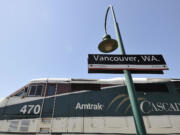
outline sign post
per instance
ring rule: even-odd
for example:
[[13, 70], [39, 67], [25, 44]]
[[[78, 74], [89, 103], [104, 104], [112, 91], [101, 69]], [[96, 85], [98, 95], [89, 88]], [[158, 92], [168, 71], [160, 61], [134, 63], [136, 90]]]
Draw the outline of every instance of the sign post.
[[[128, 93], [130, 100], [131, 105], [134, 119], [137, 133], [139, 135], [146, 135], [146, 131], [143, 119], [141, 115], [140, 110], [137, 99], [136, 91], [133, 83], [132, 77], [130, 71], [126, 70], [123, 70], [125, 77], [126, 86], [127, 86]], [[117, 39], [119, 48], [120, 48], [120, 53], [121, 55], [125, 55], [126, 54], [125, 51], [122, 39], [119, 28], [118, 23], [117, 23], [113, 7], [110, 5], [111, 10], [112, 12], [114, 23]], [[108, 10], [107, 11], [108, 13]]]
[[[137, 99], [136, 91], [133, 82], [132, 78], [131, 73], [155, 73], [162, 74], [164, 70], [168, 70], [168, 68], [162, 56], [163, 55], [126, 55], [124, 47], [119, 28], [115, 15], [113, 7], [110, 5], [107, 10], [105, 18], [105, 35], [102, 42], [100, 43], [98, 49], [102, 52], [106, 53], [114, 51], [117, 47], [117, 45], [120, 49], [120, 55], [105, 55], [93, 54], [89, 54], [88, 59], [88, 72], [91, 73], [124, 73], [125, 77], [125, 80], [129, 97], [132, 109], [137, 134], [140, 135], [146, 135], [146, 130], [145, 128], [143, 119], [141, 115], [140, 110]], [[115, 29], [117, 38], [117, 41], [113, 39], [112, 40], [109, 34], [108, 36], [106, 29], [106, 25], [107, 17], [109, 9], [111, 9], [114, 22]]]

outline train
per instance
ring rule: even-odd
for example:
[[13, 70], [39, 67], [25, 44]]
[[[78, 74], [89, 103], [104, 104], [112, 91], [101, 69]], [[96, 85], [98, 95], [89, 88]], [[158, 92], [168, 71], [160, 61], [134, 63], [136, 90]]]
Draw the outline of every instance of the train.
[[[62, 78], [41, 78], [39, 79], [34, 79], [7, 97], [0, 101], [0, 135], [52, 135], [86, 134], [90, 135], [101, 134], [105, 134], [112, 135], [116, 134], [123, 135], [135, 135], [136, 131], [130, 102], [126, 86], [125, 78], [97, 79], [84, 79]], [[135, 87], [139, 107], [145, 126], [147, 134], [158, 135], [169, 135], [180, 134], [180, 79], [164, 78], [133, 78], [133, 82]]]

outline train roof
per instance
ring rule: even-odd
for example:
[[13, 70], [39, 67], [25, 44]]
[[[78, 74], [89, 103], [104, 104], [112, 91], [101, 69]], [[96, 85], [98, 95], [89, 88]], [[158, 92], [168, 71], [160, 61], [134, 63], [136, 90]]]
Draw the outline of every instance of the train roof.
[[[108, 84], [110, 83], [115, 84], [124, 84], [125, 80], [125, 78], [119, 78], [103, 79], [81, 79], [65, 78], [41, 78], [39, 79], [34, 79], [29, 82], [30, 84], [33, 83], [61, 83], [65, 82], [78, 83], [91, 83]], [[179, 81], [180, 81], [180, 79], [162, 78], [133, 78], [133, 82], [136, 83], [149, 83], [162, 82]]]
[[[24, 86], [31, 85], [29, 84], [48, 83], [84, 83], [88, 84], [86, 83], [93, 84], [112, 84], [125, 85], [125, 78], [118, 78], [102, 79], [81, 79], [65, 78], [41, 78], [37, 79], [33, 79], [28, 83]], [[168, 82], [179, 81], [180, 83], [180, 79], [168, 78], [170, 79], [166, 78], [133, 78], [133, 83], [157, 83]], [[13, 95], [20, 91], [20, 90], [25, 87], [23, 86], [24, 87], [22, 87], [13, 93], [9, 96], [7, 97], [9, 97]]]

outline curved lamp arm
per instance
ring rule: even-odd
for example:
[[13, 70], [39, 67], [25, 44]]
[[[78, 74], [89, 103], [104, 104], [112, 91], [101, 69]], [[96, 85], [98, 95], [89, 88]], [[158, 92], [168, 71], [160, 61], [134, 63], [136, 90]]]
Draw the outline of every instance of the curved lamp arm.
[[114, 21], [115, 25], [117, 23], [114, 10], [112, 6], [113, 5], [109, 5], [109, 7], [107, 9], [105, 17], [104, 29], [106, 36], [107, 34], [107, 27], [106, 29], [107, 22], [107, 18], [110, 7], [111, 9]]
[[123, 44], [122, 38], [120, 32], [118, 24], [116, 20], [115, 13], [112, 5], [108, 5], [110, 6], [108, 7], [106, 12], [105, 19], [104, 27], [105, 35], [109, 35], [107, 33], [107, 27], [106, 29], [107, 22], [107, 18], [110, 7], [111, 9], [114, 22], [114, 24], [116, 32], [118, 45], [120, 48], [120, 53], [122, 54], [126, 54], [125, 51]]
[[104, 26], [105, 33], [107, 36], [107, 31], [106, 27], [107, 17], [110, 7], [110, 5], [107, 9], [105, 17], [105, 21]]

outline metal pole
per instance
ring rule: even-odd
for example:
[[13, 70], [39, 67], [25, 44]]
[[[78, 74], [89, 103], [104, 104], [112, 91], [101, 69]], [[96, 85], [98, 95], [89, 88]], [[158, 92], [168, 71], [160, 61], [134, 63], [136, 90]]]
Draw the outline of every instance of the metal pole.
[[[123, 70], [125, 77], [125, 79], [127, 87], [128, 93], [130, 100], [131, 105], [134, 118], [136, 129], [138, 135], [146, 135], [146, 130], [145, 128], [143, 119], [141, 115], [140, 110], [137, 99], [136, 91], [133, 83], [132, 77], [130, 71], [126, 70]], [[118, 44], [118, 45], [120, 48], [120, 54], [124, 55], [125, 53], [126, 55], [125, 50], [123, 44], [122, 38], [120, 32], [118, 24], [116, 20], [115, 14], [112, 5], [110, 5], [110, 6], [112, 13], [114, 21], [114, 25], [115, 27], [116, 33]]]

